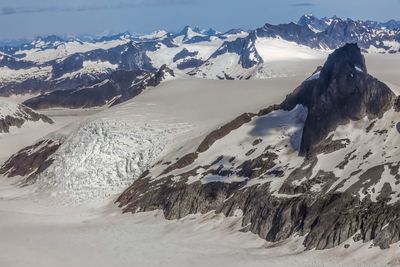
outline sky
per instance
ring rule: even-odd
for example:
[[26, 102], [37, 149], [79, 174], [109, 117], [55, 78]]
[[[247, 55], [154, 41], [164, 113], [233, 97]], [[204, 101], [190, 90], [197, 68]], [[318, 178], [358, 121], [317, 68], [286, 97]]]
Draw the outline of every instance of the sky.
[[368, 19], [382, 21], [393, 19], [400, 20], [400, 0], [337, 0], [333, 1], [319, 0], [277, 0], [273, 1], [267, 0], [67, 0], [0, 0], [0, 39], [4, 40], [8, 39], [29, 38], [51, 34], [66, 35], [99, 34], [105, 34], [129, 31], [133, 33], [148, 33], [156, 30], [163, 29], [170, 31], [178, 31], [186, 25], [198, 26], [202, 28], [212, 27], [221, 32], [233, 28], [253, 29], [268, 23], [278, 23], [297, 22], [300, 16], [304, 14], [312, 14], [319, 17], [336, 15], [340, 17], [358, 19]]

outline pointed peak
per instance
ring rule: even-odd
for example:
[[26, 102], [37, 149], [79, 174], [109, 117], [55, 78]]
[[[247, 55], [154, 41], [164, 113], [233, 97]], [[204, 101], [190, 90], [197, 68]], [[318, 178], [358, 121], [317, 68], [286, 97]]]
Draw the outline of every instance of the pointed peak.
[[353, 69], [360, 70], [367, 73], [367, 70], [364, 57], [362, 54], [360, 49], [356, 43], [349, 43], [334, 51], [328, 58], [323, 68], [323, 73], [330, 74], [333, 72], [342, 72], [350, 70], [348, 69]]
[[190, 30], [192, 30], [190, 26], [188, 25], [186, 25], [180, 32], [180, 34], [184, 35]]

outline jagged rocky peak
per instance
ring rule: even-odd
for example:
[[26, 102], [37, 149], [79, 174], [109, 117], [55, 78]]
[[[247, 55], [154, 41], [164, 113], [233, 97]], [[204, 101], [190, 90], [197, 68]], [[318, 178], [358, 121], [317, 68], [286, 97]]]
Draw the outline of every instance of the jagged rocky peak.
[[336, 16], [334, 16], [331, 18], [318, 18], [315, 16], [311, 14], [307, 14], [302, 16], [299, 20], [297, 24], [303, 26], [307, 26], [312, 30], [317, 33], [318, 32], [322, 32], [326, 30], [330, 25], [332, 22], [336, 22], [340, 20], [342, 20]]
[[193, 30], [192, 27], [189, 25], [187, 25], [176, 35], [180, 36], [184, 36], [184, 39], [190, 39], [197, 35], [202, 35], [201, 30], [197, 27], [196, 26]]
[[365, 64], [365, 60], [357, 44], [347, 44], [331, 54], [322, 68], [319, 73], [316, 73], [308, 79], [290, 95], [286, 99], [282, 104], [283, 109], [293, 109], [296, 105], [301, 104], [307, 107], [309, 112], [304, 128], [300, 152], [301, 155], [306, 155], [311, 156], [322, 149], [320, 143], [326, 138], [328, 134], [339, 126], [353, 120], [359, 120], [367, 116], [370, 119], [381, 117], [386, 111], [392, 107], [395, 99], [395, 95], [388, 86], [369, 75]]

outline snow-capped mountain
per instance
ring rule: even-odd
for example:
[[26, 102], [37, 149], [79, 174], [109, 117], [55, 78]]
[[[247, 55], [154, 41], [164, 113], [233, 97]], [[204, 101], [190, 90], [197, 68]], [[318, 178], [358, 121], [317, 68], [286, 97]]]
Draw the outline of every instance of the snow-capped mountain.
[[208, 78], [212, 78], [216, 77], [220, 79], [240, 79], [245, 78], [248, 73], [264, 61], [258, 53], [255, 47], [255, 36], [253, 32], [246, 38], [237, 38], [236, 40], [224, 42], [210, 57], [206, 62], [188, 74]]
[[222, 43], [224, 38], [234, 39], [236, 35], [243, 36], [244, 32], [231, 32], [224, 36], [212, 30], [204, 31], [187, 26], [181, 32], [174, 34], [163, 31], [150, 35], [136, 37], [126, 33], [85, 41], [74, 38], [65, 40], [55, 36], [36, 39], [30, 43], [24, 44], [17, 47], [4, 47], [0, 59], [0, 95], [8, 96], [12, 94], [37, 93], [44, 94], [61, 90], [78, 90], [95, 86], [105, 81], [122, 76], [114, 73], [123, 72], [147, 72], [156, 75], [158, 70], [165, 65], [174, 70], [185, 71], [201, 65]]
[[11, 129], [15, 127], [19, 128], [27, 122], [36, 122], [40, 121], [44, 123], [48, 123], [50, 124], [54, 122], [46, 116], [35, 111], [24, 105], [18, 104], [11, 101], [5, 98], [0, 98], [0, 133], [9, 133]]
[[[315, 33], [315, 43], [310, 43], [310, 47], [314, 47], [334, 49], [341, 46], [346, 43], [358, 43], [360, 47], [365, 51], [372, 52], [395, 53], [399, 52], [399, 45], [400, 27], [395, 26], [397, 22], [380, 23], [368, 21], [363, 21], [348, 19], [343, 19], [336, 17], [319, 19], [312, 16], [304, 16], [299, 20], [298, 25], [303, 27], [307, 27]], [[392, 25], [392, 27], [385, 27], [386, 23], [388, 25]], [[300, 42], [306, 44], [307, 40]]]
[[400, 30], [394, 27], [386, 28], [374, 26], [371, 22], [357, 21], [349, 19], [345, 20], [337, 17], [319, 19], [312, 16], [303, 16], [298, 23], [292, 23], [276, 25], [268, 24], [251, 32], [246, 37], [232, 41], [227, 41], [203, 64], [193, 70], [188, 74], [206, 78], [233, 79], [244, 79], [274, 76], [274, 71], [270, 69], [273, 64], [265, 64], [269, 61], [302, 59], [324, 57], [323, 53], [341, 47], [347, 43], [357, 43], [364, 52], [375, 53], [398, 53], [400, 49]]
[[[313, 49], [306, 45], [302, 45], [298, 43], [292, 38], [294, 34], [288, 33], [289, 38], [284, 38], [275, 34], [267, 34], [264, 27], [252, 32], [243, 38], [238, 38], [233, 41], [226, 41], [206, 62], [195, 69], [189, 72], [189, 75], [205, 78], [214, 79], [250, 79], [267, 78], [283, 76], [291, 76], [287, 65], [294, 65], [300, 61], [325, 58], [327, 55], [327, 51], [319, 49]], [[285, 68], [280, 67], [283, 62], [286, 66]], [[298, 27], [296, 24], [291, 24], [290, 26]], [[309, 37], [300, 37], [305, 39]]]
[[138, 212], [162, 209], [167, 219], [181, 218], [189, 214], [204, 213], [214, 210], [229, 216], [242, 216], [243, 231], [250, 231], [269, 241], [285, 240], [295, 234], [304, 236], [304, 248], [309, 249], [325, 249], [354, 242], [369, 241], [383, 249], [400, 240], [398, 233], [399, 225], [399, 189], [398, 175], [399, 161], [398, 146], [400, 135], [398, 124], [399, 98], [383, 83], [369, 75], [360, 48], [354, 44], [348, 44], [332, 53], [325, 64], [299, 86], [281, 104], [268, 107], [256, 113], [245, 113], [230, 122], [211, 132], [200, 141], [190, 142], [169, 154], [142, 174], [119, 198], [118, 202], [125, 212]]
[[248, 32], [237, 29], [221, 33], [213, 29], [203, 30], [187, 26], [177, 33], [162, 31], [147, 35], [136, 36], [126, 33], [85, 40], [77, 38], [62, 38], [55, 36], [38, 38], [31, 42], [12, 47], [8, 46], [0, 48], [0, 95], [6, 96], [14, 94], [34, 93], [45, 94], [61, 90], [75, 91], [86, 88], [92, 87], [118, 76], [113, 73], [122, 71], [135, 72], [149, 72], [154, 74], [164, 65], [179, 74], [211, 79], [257, 79], [292, 75], [290, 70], [282, 66], [283, 62], [296, 66], [300, 60], [324, 59], [330, 51], [338, 48], [347, 43], [357, 43], [363, 52], [380, 53], [397, 53], [400, 49], [400, 30], [396, 28], [396, 21], [389, 21], [387, 27], [369, 21], [365, 22], [335, 17], [319, 19], [312, 16], [303, 16], [297, 24], [293, 23], [276, 25], [266, 24], [262, 27]]

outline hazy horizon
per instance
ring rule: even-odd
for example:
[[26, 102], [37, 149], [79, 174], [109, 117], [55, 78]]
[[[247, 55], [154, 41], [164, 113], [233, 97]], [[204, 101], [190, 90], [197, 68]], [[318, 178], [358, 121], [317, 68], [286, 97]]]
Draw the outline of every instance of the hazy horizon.
[[0, 39], [5, 40], [30, 38], [49, 35], [103, 35], [128, 31], [132, 33], [149, 33], [157, 30], [178, 31], [186, 25], [198, 26], [205, 29], [211, 27], [220, 31], [225, 31], [233, 28], [254, 29], [267, 23], [276, 23], [296, 22], [303, 14], [312, 14], [318, 17], [329, 17], [335, 15], [340, 17], [364, 20], [373, 20], [385, 22], [391, 19], [399, 20], [400, 0], [387, 0], [383, 1], [367, 0], [356, 0], [349, 2], [344, 0], [332, 1], [312, 0], [305, 2], [286, 0], [278, 2], [255, 0], [244, 1], [234, 0], [229, 1], [223, 0], [217, 2], [209, 0], [133, 0], [129, 1], [91, 0], [82, 1], [72, 0], [67, 2], [58, 0], [16, 0], [12, 3], [0, 0], [0, 22], [3, 26], [1, 32]]

